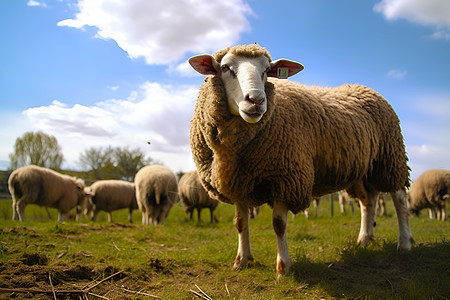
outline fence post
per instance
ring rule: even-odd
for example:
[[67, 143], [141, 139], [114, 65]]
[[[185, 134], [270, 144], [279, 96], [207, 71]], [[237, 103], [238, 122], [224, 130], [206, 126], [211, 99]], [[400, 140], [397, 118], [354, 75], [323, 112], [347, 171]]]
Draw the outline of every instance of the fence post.
[[333, 218], [334, 213], [333, 198], [332, 193], [329, 194], [330, 202], [330, 207], [331, 215]]

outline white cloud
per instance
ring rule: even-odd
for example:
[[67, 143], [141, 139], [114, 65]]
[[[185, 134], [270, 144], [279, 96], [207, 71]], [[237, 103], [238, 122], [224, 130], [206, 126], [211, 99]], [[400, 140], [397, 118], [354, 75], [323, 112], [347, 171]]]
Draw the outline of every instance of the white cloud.
[[113, 91], [116, 91], [121, 87], [117, 86], [107, 86], [107, 88]]
[[403, 78], [407, 75], [407, 71], [402, 71], [394, 69], [390, 70], [387, 74], [388, 77], [399, 79]]
[[438, 38], [449, 39], [450, 31], [450, 1], [446, 0], [383, 0], [374, 6], [374, 10], [383, 14], [389, 20], [405, 19], [409, 21], [427, 25], [431, 25], [435, 26], [436, 31], [431, 37]]
[[30, 0], [27, 2], [27, 6], [28, 6], [35, 7], [33, 6], [47, 7], [47, 4], [44, 2], [39, 2], [34, 0]]
[[169, 1], [165, 0], [118, 0], [114, 1], [102, 0], [78, 0], [79, 13], [72, 19], [67, 19], [59, 22], [58, 26], [67, 26], [81, 29], [85, 26], [92, 26], [97, 28], [97, 36], [106, 39], [112, 39], [133, 58], [143, 57], [148, 64], [167, 64], [178, 61], [183, 58], [186, 53], [198, 53], [214, 51], [237, 42], [241, 33], [249, 30], [249, 23], [245, 16], [252, 13], [250, 7], [242, 0], [217, 1], [203, 0], [190, 1], [186, 0]]
[[64, 155], [67, 159], [66, 164], [75, 169], [81, 152], [90, 147], [102, 147], [110, 145], [120, 147], [141, 148], [151, 157], [164, 163], [175, 171], [182, 170], [186, 171], [194, 168], [189, 145], [189, 128], [199, 87], [192, 86], [178, 87], [149, 82], [142, 84], [139, 90], [131, 92], [127, 99], [112, 99], [96, 103], [91, 106], [77, 105], [69, 106], [55, 100], [51, 105], [27, 109], [23, 113], [36, 130], [41, 130], [56, 137], [62, 146]]

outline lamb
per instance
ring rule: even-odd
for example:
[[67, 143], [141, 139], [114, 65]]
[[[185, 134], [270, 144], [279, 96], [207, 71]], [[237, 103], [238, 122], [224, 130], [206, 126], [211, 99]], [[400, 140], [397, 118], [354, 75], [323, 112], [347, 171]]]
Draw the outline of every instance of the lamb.
[[93, 183], [89, 188], [92, 194], [92, 201], [95, 206], [94, 214], [91, 220], [95, 221], [100, 211], [105, 211], [108, 215], [108, 221], [112, 222], [111, 212], [115, 210], [127, 208], [129, 209], [128, 219], [131, 224], [132, 222], [132, 215], [133, 209], [137, 209], [138, 207], [136, 199], [135, 185], [134, 183], [121, 180], [100, 180]]
[[176, 175], [167, 167], [160, 165], [149, 165], [140, 169], [137, 173], [135, 177], [136, 198], [139, 209], [142, 211], [142, 223], [146, 225], [155, 225], [160, 223], [164, 223], [172, 207], [176, 203], [177, 197], [178, 185]]
[[203, 187], [200, 181], [198, 174], [196, 170], [193, 170], [183, 175], [179, 182], [178, 189], [179, 196], [180, 200], [185, 212], [190, 213], [190, 220], [192, 220], [194, 210], [197, 209], [198, 215], [198, 221], [200, 221], [201, 209], [204, 208], [209, 208], [210, 210], [211, 223], [215, 223], [214, 211], [218, 205], [218, 201], [209, 197], [208, 194]]
[[56, 208], [58, 211], [58, 221], [62, 222], [68, 217], [71, 210], [78, 206], [82, 206], [89, 196], [89, 192], [85, 191], [84, 181], [70, 176], [61, 174], [49, 169], [33, 165], [29, 165], [15, 170], [11, 174], [8, 180], [8, 185], [13, 201], [12, 205], [13, 213], [12, 220], [25, 221], [25, 207], [29, 204], [36, 204], [40, 206]]
[[445, 220], [447, 219], [447, 201], [450, 197], [450, 170], [436, 169], [431, 169], [421, 174], [411, 185], [408, 195], [408, 200], [409, 210], [411, 214], [418, 215], [421, 209], [428, 208], [432, 211], [437, 209], [438, 215], [438, 219]]
[[409, 170], [398, 117], [387, 101], [375, 91], [360, 85], [345, 85], [335, 88], [311, 87], [279, 79], [266, 79], [272, 77], [287, 78], [302, 70], [303, 66], [299, 63], [283, 59], [272, 61], [268, 51], [256, 44], [237, 46], [218, 51], [213, 55], [200, 55], [188, 59], [191, 66], [202, 75], [210, 75], [200, 89], [190, 129], [190, 146], [201, 181], [210, 196], [223, 202], [234, 204], [236, 208], [235, 222], [239, 237], [239, 247], [233, 268], [241, 268], [253, 259], [250, 249], [248, 208], [268, 203], [273, 209], [273, 227], [277, 237], [277, 278], [290, 272], [291, 266], [286, 239], [288, 210], [297, 213], [307, 208], [313, 197], [345, 189], [362, 202], [361, 228], [357, 242], [365, 245], [373, 238], [376, 198], [380, 191], [392, 192], [398, 218], [399, 234], [398, 251], [407, 251], [411, 249], [412, 239], [408, 217], [405, 189], [409, 184]]

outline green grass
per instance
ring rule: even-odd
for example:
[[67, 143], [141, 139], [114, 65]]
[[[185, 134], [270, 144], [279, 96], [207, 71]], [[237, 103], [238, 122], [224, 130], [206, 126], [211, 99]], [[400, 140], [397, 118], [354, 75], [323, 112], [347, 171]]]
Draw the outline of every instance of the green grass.
[[271, 209], [264, 205], [257, 219], [251, 221], [250, 231], [254, 260], [248, 267], [238, 271], [232, 270], [232, 265], [237, 249], [237, 233], [233, 224], [234, 206], [220, 204], [215, 213], [220, 222], [209, 225], [209, 211], [203, 210], [201, 222], [189, 222], [187, 216], [179, 205], [174, 206], [165, 225], [144, 228], [141, 224], [141, 212], [135, 211], [133, 215], [134, 224], [127, 223], [127, 210], [113, 211], [113, 224], [108, 224], [105, 212], [100, 214], [97, 223], [85, 219], [80, 222], [68, 221], [62, 224], [56, 222], [56, 210], [50, 209], [52, 219], [48, 219], [45, 209], [30, 204], [26, 210], [27, 221], [22, 223], [11, 220], [11, 199], [0, 200], [0, 287], [50, 289], [48, 278], [50, 272], [56, 289], [81, 288], [92, 281], [101, 279], [119, 270], [124, 270], [123, 274], [97, 287], [92, 291], [111, 299], [146, 299], [146, 297], [123, 291], [122, 286], [168, 299], [191, 299], [196, 297], [188, 290], [196, 290], [195, 283], [214, 299], [448, 299], [450, 295], [450, 222], [442, 222], [428, 219], [425, 212], [418, 218], [410, 218], [412, 230], [416, 243], [411, 253], [401, 255], [396, 253], [397, 223], [391, 201], [387, 204], [390, 216], [377, 218], [374, 243], [365, 248], [356, 245], [360, 221], [359, 208], [354, 215], [339, 216], [337, 202], [334, 208], [334, 217], [330, 216], [330, 202], [321, 204], [318, 218], [313, 217], [313, 208], [310, 209], [310, 219], [306, 220], [302, 213], [288, 221], [288, 239], [289, 251], [293, 265], [293, 273], [277, 283], [275, 274], [276, 238], [271, 223]]

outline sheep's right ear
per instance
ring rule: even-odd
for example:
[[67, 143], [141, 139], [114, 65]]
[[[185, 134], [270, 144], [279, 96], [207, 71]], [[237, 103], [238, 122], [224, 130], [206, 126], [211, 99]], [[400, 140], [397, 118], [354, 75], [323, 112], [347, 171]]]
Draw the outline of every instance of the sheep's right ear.
[[192, 57], [188, 60], [188, 61], [191, 66], [199, 73], [203, 75], [216, 75], [218, 74], [219, 66], [217, 62], [215, 60], [211, 55], [200, 55]]

